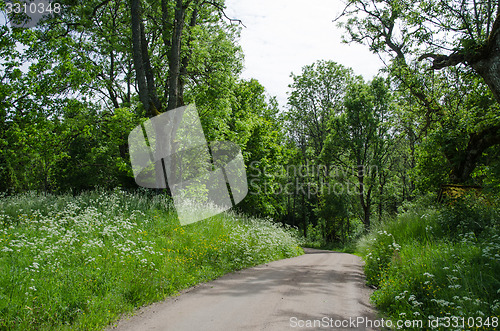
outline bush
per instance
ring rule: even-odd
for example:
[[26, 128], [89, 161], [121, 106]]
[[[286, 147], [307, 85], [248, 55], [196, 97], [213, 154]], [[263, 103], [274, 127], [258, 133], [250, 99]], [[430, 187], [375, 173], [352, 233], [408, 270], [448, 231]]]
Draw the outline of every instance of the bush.
[[411, 244], [415, 242], [420, 242], [425, 243], [441, 233], [441, 231], [437, 223], [437, 212], [434, 210], [428, 210], [427, 212], [420, 215], [413, 211], [409, 211], [402, 214], [398, 217], [385, 222], [374, 227], [370, 233], [359, 240], [357, 246], [357, 250], [365, 259], [365, 272], [368, 284], [378, 286], [382, 276], [394, 259], [399, 260], [399, 251], [402, 245]]
[[471, 232], [478, 236], [482, 234], [482, 232], [490, 228], [497, 228], [500, 224], [500, 210], [483, 198], [472, 195], [468, 195], [455, 199], [453, 202], [443, 208], [439, 218], [439, 223], [446, 233], [452, 238], [456, 236], [456, 234], [465, 234]]
[[385, 231], [377, 231], [373, 237], [369, 239], [369, 251], [365, 256], [365, 265], [364, 269], [368, 284], [375, 285], [379, 285], [379, 282], [382, 276], [389, 266], [392, 259], [397, 258], [400, 247], [395, 241], [393, 235]]

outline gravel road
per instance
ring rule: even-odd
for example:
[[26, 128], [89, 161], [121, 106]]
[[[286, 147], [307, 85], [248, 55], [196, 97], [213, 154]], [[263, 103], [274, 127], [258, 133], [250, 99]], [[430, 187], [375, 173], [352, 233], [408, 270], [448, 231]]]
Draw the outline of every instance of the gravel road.
[[361, 259], [354, 255], [343, 253], [310, 249], [305, 249], [306, 254], [298, 257], [273, 262], [226, 275], [214, 281], [183, 291], [180, 295], [138, 310], [134, 316], [122, 319], [108, 330], [132, 331], [155, 330], [189, 331], [278, 330], [381, 330], [377, 325], [378, 319], [374, 309], [369, 303], [370, 288], [365, 285]]

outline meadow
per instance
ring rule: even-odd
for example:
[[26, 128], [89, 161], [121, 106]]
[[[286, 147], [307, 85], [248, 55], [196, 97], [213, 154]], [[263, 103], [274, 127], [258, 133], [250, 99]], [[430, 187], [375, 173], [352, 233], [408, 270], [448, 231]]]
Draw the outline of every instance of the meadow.
[[296, 256], [303, 253], [297, 231], [268, 220], [254, 219], [232, 212], [227, 212], [203, 221], [181, 227], [171, 201], [163, 195], [153, 195], [142, 192], [131, 193], [119, 190], [109, 191], [96, 190], [75, 196], [29, 193], [0, 197], [0, 330], [95, 330], [102, 329], [122, 316], [145, 304], [161, 300], [195, 284], [211, 280], [223, 274], [269, 261]]
[[[377, 288], [371, 298], [376, 307], [396, 324], [398, 320], [422, 320], [424, 329], [455, 330], [500, 330], [500, 209], [496, 203], [481, 201], [471, 196], [450, 204], [425, 208], [417, 208], [418, 204], [402, 213], [395, 219], [380, 224], [369, 234], [360, 240], [357, 248], [365, 260], [365, 272], [369, 284]], [[406, 331], [413, 327], [404, 327]]]

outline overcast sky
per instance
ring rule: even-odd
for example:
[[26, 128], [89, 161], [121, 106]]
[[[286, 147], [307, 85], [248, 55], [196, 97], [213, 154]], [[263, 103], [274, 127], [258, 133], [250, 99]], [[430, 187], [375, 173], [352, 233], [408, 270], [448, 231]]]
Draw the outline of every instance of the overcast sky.
[[349, 45], [341, 43], [342, 30], [336, 27], [336, 23], [331, 21], [344, 9], [340, 0], [226, 0], [226, 14], [230, 17], [242, 20], [246, 27], [242, 29], [240, 42], [245, 55], [245, 69], [243, 73], [243, 78], [257, 78], [271, 96], [277, 96], [281, 107], [285, 106], [287, 98], [288, 85], [292, 82], [289, 73], [300, 74], [303, 66], [311, 64], [317, 60], [331, 60], [354, 69], [355, 73], [363, 75], [367, 79], [371, 79], [383, 65], [377, 55], [370, 53], [367, 47], [353, 44]]

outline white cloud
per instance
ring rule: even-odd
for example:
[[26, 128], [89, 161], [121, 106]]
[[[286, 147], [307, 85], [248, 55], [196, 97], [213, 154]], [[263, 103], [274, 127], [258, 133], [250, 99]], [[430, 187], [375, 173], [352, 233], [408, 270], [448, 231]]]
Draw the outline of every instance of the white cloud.
[[277, 96], [281, 106], [286, 105], [286, 93], [291, 82], [290, 73], [300, 74], [302, 66], [311, 64], [317, 60], [331, 60], [353, 68], [356, 74], [361, 74], [367, 79], [371, 79], [383, 65], [377, 55], [370, 53], [367, 47], [353, 44], [349, 45], [341, 43], [342, 30], [338, 28], [332, 20], [343, 10], [343, 4], [338, 0], [310, 0], [306, 1], [294, 0], [226, 0], [227, 12], [229, 17], [240, 19], [248, 27], [242, 29], [240, 42], [245, 54], [245, 69], [242, 77], [249, 78], [256, 78], [263, 84], [270, 95]]

